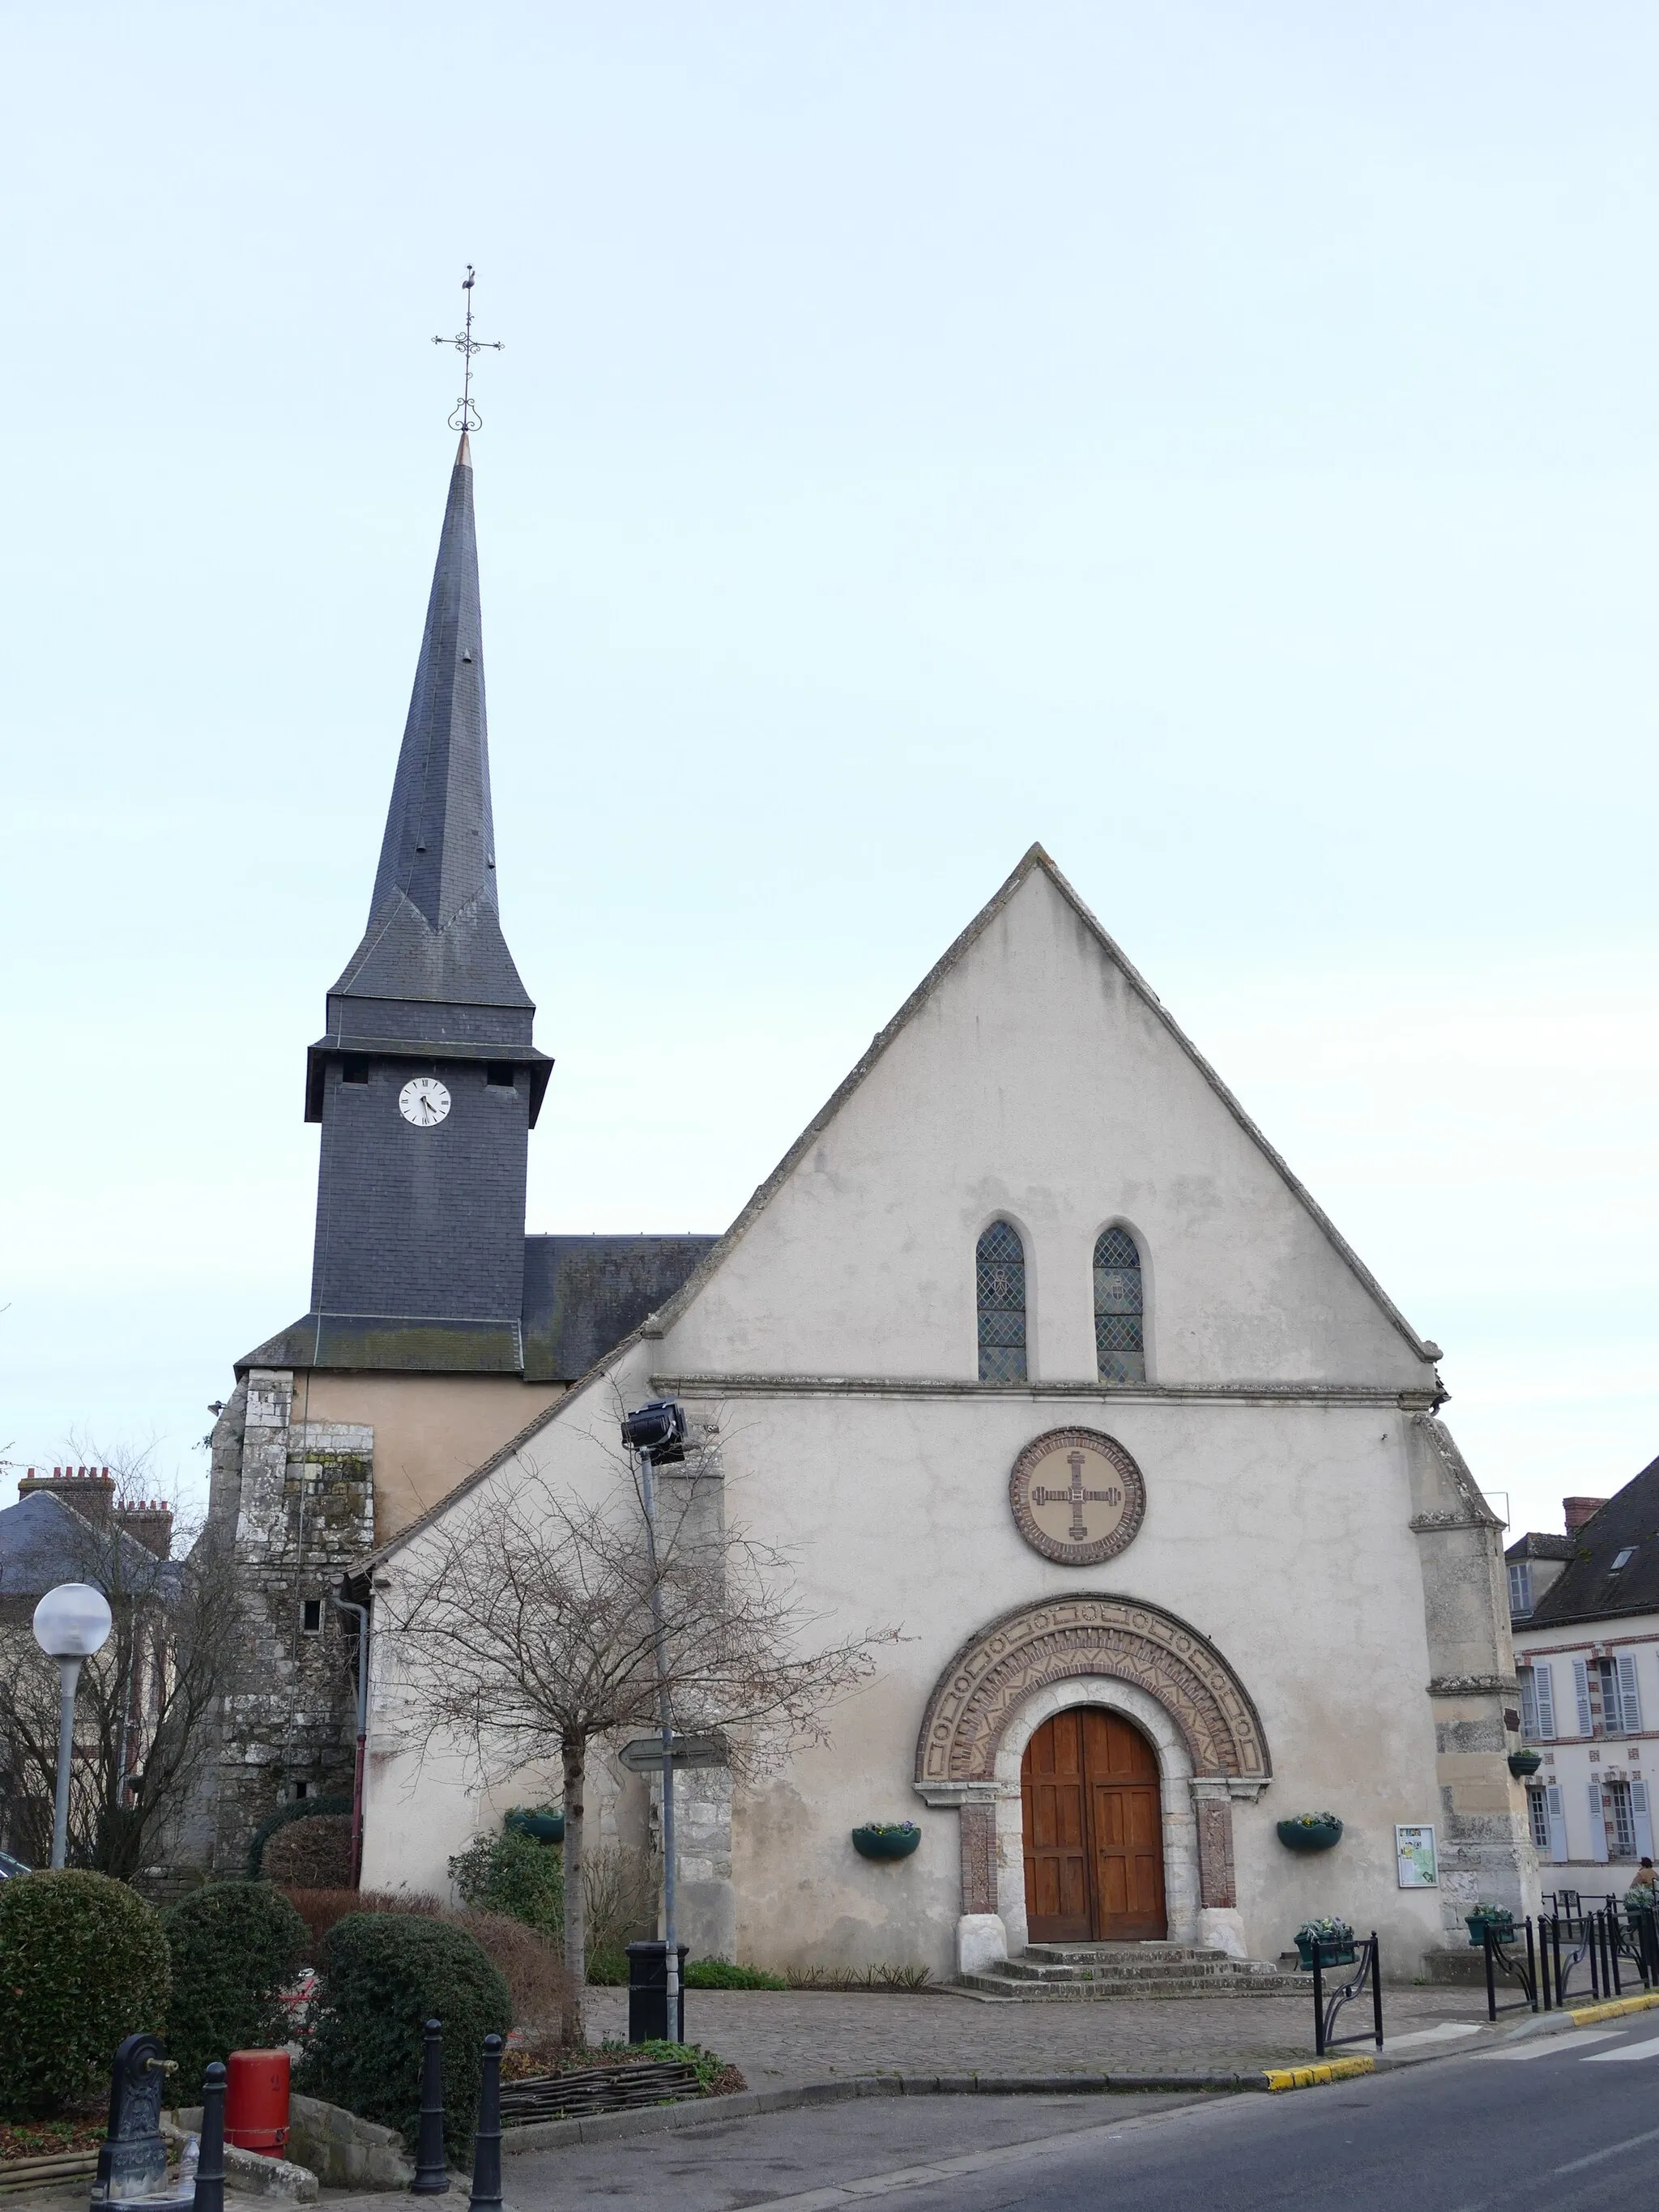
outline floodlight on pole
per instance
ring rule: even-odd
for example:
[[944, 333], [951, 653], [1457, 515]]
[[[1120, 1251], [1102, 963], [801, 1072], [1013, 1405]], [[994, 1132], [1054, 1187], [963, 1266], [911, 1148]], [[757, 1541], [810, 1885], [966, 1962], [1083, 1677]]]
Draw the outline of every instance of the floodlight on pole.
[[650, 1594], [654, 1660], [657, 1671], [662, 1797], [664, 1960], [667, 2038], [678, 2039], [680, 2003], [678, 1946], [674, 1734], [665, 1644], [661, 1588], [659, 1577], [654, 1471], [656, 1463], [683, 1460], [686, 1428], [684, 1409], [675, 1401], [653, 1401], [625, 1417], [621, 1425], [623, 1443], [637, 1455], [651, 1586]]
[[66, 1855], [70, 1780], [73, 1750], [74, 1702], [82, 1663], [101, 1649], [111, 1631], [113, 1619], [106, 1595], [91, 1584], [71, 1583], [57, 1586], [40, 1599], [33, 1616], [33, 1634], [43, 1652], [58, 1662], [60, 1679], [60, 1724], [51, 1865], [55, 1869], [63, 1868]]

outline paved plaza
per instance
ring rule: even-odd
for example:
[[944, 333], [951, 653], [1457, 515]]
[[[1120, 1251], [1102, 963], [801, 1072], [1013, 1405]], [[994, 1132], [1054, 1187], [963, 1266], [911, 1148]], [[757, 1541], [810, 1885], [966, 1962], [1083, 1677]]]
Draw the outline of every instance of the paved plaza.
[[[1313, 2056], [1312, 1992], [1296, 1996], [1048, 2003], [981, 2003], [943, 1992], [841, 1995], [826, 1992], [690, 1990], [686, 1993], [686, 2035], [740, 2069], [752, 2089], [776, 2088], [886, 2069], [917, 2074], [1047, 2074], [1066, 2071], [1238, 2071], [1306, 2061]], [[1484, 1990], [1410, 1987], [1384, 1990], [1384, 2026], [1389, 2044], [1447, 2024], [1486, 2022]], [[589, 1992], [589, 2037], [626, 2036], [626, 1991], [599, 1988]], [[1339, 2035], [1370, 2028], [1370, 2000], [1363, 1997], [1347, 2007], [1336, 2025]], [[1510, 2026], [1522, 2015], [1500, 2015]]]

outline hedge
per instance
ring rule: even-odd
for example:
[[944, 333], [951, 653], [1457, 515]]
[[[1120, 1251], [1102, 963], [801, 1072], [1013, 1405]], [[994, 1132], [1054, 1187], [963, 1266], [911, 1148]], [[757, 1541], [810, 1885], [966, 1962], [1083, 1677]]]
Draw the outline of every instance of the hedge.
[[320, 1816], [349, 1814], [353, 1809], [351, 1798], [337, 1795], [325, 1795], [293, 1801], [281, 1805], [256, 1828], [250, 1840], [246, 1863], [247, 1879], [260, 1879], [264, 1871], [263, 1861], [265, 1845], [273, 1835], [293, 1821]]
[[424, 2021], [433, 2015], [443, 2021], [446, 2142], [458, 2164], [467, 2158], [476, 2123], [484, 2035], [507, 2033], [513, 2017], [507, 1983], [475, 1942], [457, 1927], [423, 1916], [359, 1913], [339, 1921], [320, 1945], [320, 1995], [311, 2044], [299, 2068], [295, 2085], [303, 2093], [336, 2103], [363, 2118], [399, 2130], [412, 2148], [416, 2141]]
[[226, 2061], [233, 2050], [276, 2048], [289, 2040], [293, 2032], [280, 1993], [295, 1979], [307, 1947], [306, 1922], [280, 1893], [263, 1881], [227, 1881], [206, 1884], [167, 1910], [161, 1919], [171, 1955], [173, 1989], [167, 2029], [168, 2055], [179, 2063], [176, 2101], [188, 2106], [198, 2102], [202, 2078], [208, 2063]]
[[352, 1821], [349, 1816], [335, 1814], [289, 1824], [271, 1837], [264, 1853], [263, 1871], [266, 1879], [282, 1887], [327, 1889], [350, 1887], [352, 1876]]
[[49, 2114], [107, 2084], [115, 2047], [130, 2033], [164, 2030], [169, 1989], [169, 1951], [158, 1914], [128, 1887], [97, 1872], [69, 1870], [29, 1874], [0, 1884], [0, 2112], [21, 2119]]

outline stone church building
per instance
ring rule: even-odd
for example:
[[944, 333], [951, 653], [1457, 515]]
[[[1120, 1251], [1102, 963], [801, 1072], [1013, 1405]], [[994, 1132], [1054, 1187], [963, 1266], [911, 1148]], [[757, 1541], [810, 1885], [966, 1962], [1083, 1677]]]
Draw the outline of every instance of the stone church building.
[[[224, 1852], [283, 1794], [351, 1785], [353, 1645], [335, 1589], [392, 1603], [457, 1514], [539, 1482], [601, 1503], [618, 1485], [617, 1407], [671, 1395], [715, 1432], [723, 1514], [793, 1559], [800, 1597], [823, 1639], [893, 1627], [872, 1680], [832, 1715], [832, 1741], [754, 1781], [687, 1778], [682, 1931], [697, 1949], [754, 1962], [990, 1971], [1033, 1942], [1164, 1939], [1272, 1959], [1311, 1913], [1379, 1929], [1391, 1975], [1462, 1945], [1462, 1913], [1478, 1895], [1532, 1910], [1537, 1886], [1522, 1793], [1505, 1764], [1520, 1730], [1498, 1525], [1441, 1421], [1437, 1348], [1419, 1337], [1039, 847], [1027, 852], [719, 1239], [525, 1236], [526, 1146], [550, 1073], [499, 921], [490, 820], [470, 454], [461, 442], [366, 936], [330, 995], [306, 1091], [322, 1142], [312, 1308], [246, 1357], [215, 1440], [215, 1513], [234, 1531], [250, 1623], [249, 1671], [228, 1711], [218, 1823]], [[416, 1759], [399, 1735], [398, 1692], [370, 1644], [362, 1881], [443, 1891], [448, 1858], [510, 1805], [553, 1795], [556, 1776], [527, 1772], [487, 1790], [465, 1762]], [[650, 1808], [607, 1752], [589, 1782], [609, 1833], [645, 1833]], [[912, 1856], [872, 1863], [852, 1848], [854, 1827], [908, 1820], [922, 1832]], [[1292, 1852], [1277, 1823], [1328, 1808], [1345, 1825], [1334, 1850]], [[1436, 1883], [1401, 1854], [1399, 1827], [1433, 1830]]]

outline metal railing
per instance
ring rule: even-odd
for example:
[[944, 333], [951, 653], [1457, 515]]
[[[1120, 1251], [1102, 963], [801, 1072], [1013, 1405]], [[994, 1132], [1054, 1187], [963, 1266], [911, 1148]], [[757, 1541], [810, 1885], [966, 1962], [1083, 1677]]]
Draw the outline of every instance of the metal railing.
[[[1373, 2040], [1380, 2051], [1383, 2043], [1382, 2003], [1377, 1935], [1374, 1933], [1355, 1944], [1346, 1938], [1317, 1938], [1310, 1944], [1314, 2003], [1316, 2056], [1322, 2058], [1331, 2050], [1342, 2045]], [[1332, 2033], [1336, 2017], [1344, 2006], [1364, 1993], [1369, 1985], [1372, 1998], [1373, 2026], [1371, 2030], [1340, 2037]], [[1339, 1984], [1327, 1997], [1324, 1978], [1328, 1967], [1351, 1963], [1357, 1970], [1346, 1983]], [[1346, 1960], [1339, 1954], [1350, 1948], [1357, 1955]]]

